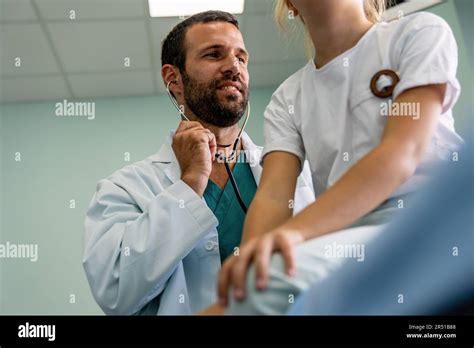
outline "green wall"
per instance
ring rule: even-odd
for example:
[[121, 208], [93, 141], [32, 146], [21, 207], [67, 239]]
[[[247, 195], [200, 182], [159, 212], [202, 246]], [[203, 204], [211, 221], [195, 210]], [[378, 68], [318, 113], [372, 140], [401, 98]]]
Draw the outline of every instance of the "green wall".
[[[453, 31], [458, 44], [459, 63], [457, 75], [461, 85], [462, 89], [461, 95], [453, 111], [453, 114], [456, 121], [456, 126], [459, 133], [465, 138], [468, 136], [467, 131], [467, 122], [473, 117], [473, 103], [474, 97], [472, 64], [473, 60], [469, 49], [472, 48], [473, 30], [472, 23], [465, 23], [466, 11], [471, 17], [473, 14], [471, 0], [450, 0], [438, 6], [431, 8], [430, 12], [438, 15], [445, 19], [450, 25]], [[460, 21], [458, 13], [462, 13], [463, 21]]]
[[[83, 242], [83, 224], [85, 211], [94, 192], [97, 181], [125, 165], [142, 159], [157, 151], [168, 131], [177, 125], [178, 117], [166, 96], [96, 100], [96, 116], [94, 120], [78, 117], [55, 117], [55, 102], [28, 104], [11, 104], [0, 106], [0, 243], [39, 243], [39, 260], [34, 263], [24, 259], [0, 259], [0, 314], [102, 314], [91, 295], [81, 263]], [[454, 3], [450, 1], [430, 10], [446, 19], [452, 27], [459, 44], [459, 78], [464, 91], [456, 107], [455, 114], [459, 132], [465, 136], [465, 124], [472, 109], [472, 72], [464, 39], [472, 40], [472, 26], [463, 13], [464, 20], [460, 23]], [[258, 143], [263, 143], [262, 126], [262, 114], [274, 88], [252, 90], [252, 118], [248, 126], [248, 133]], [[13, 155], [17, 152], [21, 152], [21, 162], [16, 162]], [[124, 161], [124, 152], [130, 152], [130, 162]], [[70, 199], [75, 199], [76, 208], [70, 208]], [[461, 26], [470, 30], [462, 35]], [[71, 294], [75, 296], [75, 303], [70, 303]]]

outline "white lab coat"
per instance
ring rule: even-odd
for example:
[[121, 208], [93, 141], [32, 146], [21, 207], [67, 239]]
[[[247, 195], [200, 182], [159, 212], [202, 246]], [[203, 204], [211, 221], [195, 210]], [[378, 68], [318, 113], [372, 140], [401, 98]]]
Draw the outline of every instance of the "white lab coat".
[[[86, 215], [83, 264], [94, 298], [106, 314], [134, 314], [154, 299], [157, 304], [151, 314], [193, 314], [216, 302], [216, 280], [221, 266], [218, 243], [217, 220], [204, 200], [180, 179], [180, 168], [171, 146], [172, 132], [158, 153], [144, 160], [125, 167], [105, 179], [99, 181]], [[314, 196], [309, 168], [306, 164], [298, 180], [294, 208], [295, 213], [314, 201]], [[261, 174], [260, 157], [262, 148], [255, 145], [245, 132], [242, 139], [257, 185]]]

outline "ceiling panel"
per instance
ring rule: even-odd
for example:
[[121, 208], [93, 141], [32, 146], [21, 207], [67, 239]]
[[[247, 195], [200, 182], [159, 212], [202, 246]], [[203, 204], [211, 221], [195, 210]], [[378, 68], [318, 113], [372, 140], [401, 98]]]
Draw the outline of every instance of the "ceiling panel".
[[[157, 94], [165, 92], [160, 73], [161, 42], [172, 28], [183, 19], [177, 18], [149, 18], [147, 0], [0, 0], [0, 18], [8, 18], [7, 24], [0, 24], [0, 72], [3, 78], [0, 83], [5, 90], [3, 101], [31, 101], [64, 98], [73, 98], [67, 94], [66, 77], [69, 83], [76, 98], [94, 97], [114, 97]], [[274, 0], [246, 0], [245, 13], [238, 17], [246, 45], [251, 55], [249, 70], [251, 75], [251, 87], [274, 87], [305, 63], [302, 37], [285, 41], [277, 30], [272, 17]], [[14, 68], [14, 59], [17, 55], [22, 58], [21, 69]], [[73, 8], [76, 12], [76, 20], [69, 20], [69, 12]], [[35, 6], [38, 10], [44, 26], [35, 17]], [[125, 57], [130, 57], [130, 67], [123, 66]], [[26, 74], [32, 74], [35, 78], [26, 78]], [[153, 78], [157, 83], [154, 87]]]
[[[47, 40], [39, 24], [23, 23], [16, 23], [12, 24], [1, 24], [0, 27], [0, 75], [46, 74], [49, 73], [59, 73], [60, 71]], [[20, 67], [15, 67], [15, 59], [19, 56], [21, 65]]]
[[31, 4], [31, 0], [0, 0], [0, 21], [15, 21], [36, 20], [37, 18], [34, 10]]
[[244, 12], [245, 14], [270, 13], [273, 11], [274, 5], [277, 2], [274, 0], [246, 0], [245, 3]]
[[[64, 68], [68, 73], [85, 72], [101, 72], [139, 69], [150, 67], [150, 58], [146, 28], [143, 20], [129, 20], [127, 21], [73, 23], [51, 23], [47, 25], [53, 39], [54, 44]], [[127, 56], [130, 60], [130, 68], [124, 65]]]
[[72, 97], [68, 94], [66, 85], [64, 79], [60, 74], [56, 76], [38, 77], [26, 77], [4, 78], [0, 79], [0, 99], [1, 103], [12, 102], [54, 100]]
[[[265, 62], [270, 62], [301, 59], [305, 57], [304, 48], [304, 36], [296, 31], [293, 37], [286, 38], [280, 33], [275, 24], [271, 13], [263, 15], [246, 15], [243, 20], [242, 30], [247, 49], [250, 54], [250, 59], [254, 62], [258, 63]], [[264, 49], [262, 46], [264, 42]]]
[[137, 71], [133, 72], [129, 72], [104, 74], [87, 74], [69, 75], [68, 77], [74, 94], [76, 98], [95, 97], [129, 96], [146, 95], [150, 95], [154, 94], [151, 71]]
[[144, 0], [58, 0], [35, 0], [41, 15], [46, 20], [61, 20], [70, 21], [70, 11], [75, 10], [75, 20], [80, 21], [90, 19], [139, 18], [143, 18], [145, 13], [145, 4], [148, 3]]

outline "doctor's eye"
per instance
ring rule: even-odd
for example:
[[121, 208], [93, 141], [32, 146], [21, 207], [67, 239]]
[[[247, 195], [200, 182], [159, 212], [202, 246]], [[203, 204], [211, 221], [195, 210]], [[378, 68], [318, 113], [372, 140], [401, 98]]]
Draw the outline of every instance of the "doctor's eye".
[[204, 57], [208, 57], [217, 58], [221, 55], [220, 54], [219, 52], [210, 52], [212, 53], [208, 53], [204, 55]]
[[239, 62], [243, 63], [244, 64], [248, 63], [247, 62], [247, 60], [243, 57], [238, 57]]

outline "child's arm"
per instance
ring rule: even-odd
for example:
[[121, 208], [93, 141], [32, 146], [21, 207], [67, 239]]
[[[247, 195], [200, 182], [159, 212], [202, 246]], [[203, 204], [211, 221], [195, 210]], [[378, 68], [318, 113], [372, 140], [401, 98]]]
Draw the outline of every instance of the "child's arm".
[[292, 206], [289, 202], [294, 199], [297, 178], [299, 174], [301, 165], [298, 157], [290, 153], [277, 151], [278, 152], [272, 152], [265, 156], [262, 175], [256, 194], [249, 208], [245, 221], [242, 240], [242, 244], [254, 237], [258, 237], [267, 232], [276, 228], [288, 220], [292, 215]]

